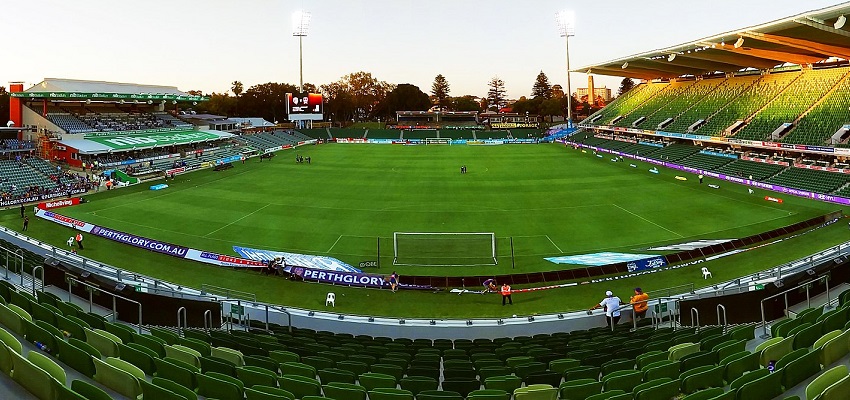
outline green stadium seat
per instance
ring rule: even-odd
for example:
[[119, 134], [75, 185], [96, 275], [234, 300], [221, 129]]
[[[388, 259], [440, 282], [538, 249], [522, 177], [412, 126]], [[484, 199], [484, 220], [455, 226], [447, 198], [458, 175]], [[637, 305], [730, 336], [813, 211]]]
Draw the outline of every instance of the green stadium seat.
[[559, 390], [548, 385], [534, 385], [530, 386], [518, 388], [514, 392], [514, 398], [517, 400], [556, 400], [558, 396]]
[[739, 400], [770, 400], [781, 395], [783, 392], [781, 382], [781, 375], [776, 373], [769, 374], [744, 384], [738, 389], [736, 398]]
[[723, 376], [725, 367], [717, 365], [706, 365], [683, 372], [678, 378], [681, 383], [681, 389], [683, 393], [690, 394], [702, 389], [725, 386]]
[[247, 400], [295, 400], [294, 395], [286, 390], [280, 389], [274, 386], [268, 386], [256, 385], [249, 388], [245, 387], [245, 392]]
[[336, 382], [325, 385], [323, 387], [324, 396], [331, 399], [338, 400], [366, 400], [367, 396], [367, 391], [360, 385], [341, 383]]
[[680, 361], [672, 361], [664, 359], [647, 365], [641, 370], [643, 373], [643, 380], [647, 382], [661, 378], [667, 377], [673, 379], [678, 378], [680, 373]]
[[399, 386], [403, 389], [412, 392], [414, 396], [418, 396], [418, 392], [429, 390], [437, 390], [439, 384], [437, 380], [431, 377], [417, 376], [409, 376], [402, 378], [399, 382]]
[[112, 397], [102, 389], [88, 382], [80, 380], [73, 380], [71, 384], [71, 390], [89, 400], [112, 400]]
[[[781, 382], [782, 386], [789, 388], [793, 387], [817, 373], [821, 371], [820, 358], [817, 351], [808, 352], [808, 349], [800, 349], [790, 353], [778, 361], [775, 366], [775, 373], [781, 373]], [[794, 354], [798, 352], [803, 352], [796, 355]]]
[[[391, 388], [377, 388], [368, 392], [368, 396], [370, 400], [413, 400], [414, 398], [413, 394], [409, 391], [401, 389]], [[481, 400], [499, 400], [491, 396], [492, 397], [483, 397], [482, 395]]]
[[636, 386], [642, 382], [642, 371], [631, 370], [633, 371], [617, 371], [602, 377], [603, 387], [604, 391], [620, 389], [630, 393], [634, 388]]
[[562, 400], [583, 400], [592, 395], [600, 393], [602, 390], [602, 382], [599, 382], [594, 379], [578, 379], [571, 381], [567, 381], [560, 384], [559, 389], [559, 398]]
[[393, 376], [375, 372], [369, 372], [360, 375], [358, 378], [359, 384], [364, 387], [367, 391], [371, 392], [375, 389], [384, 388], [396, 388], [397, 384], [397, 379]]
[[198, 385], [198, 395], [203, 396], [208, 398], [212, 397], [221, 400], [244, 400], [244, 387], [242, 382], [238, 379], [225, 375], [212, 372], [197, 375]]
[[264, 368], [253, 366], [245, 366], [236, 368], [236, 377], [243, 382], [245, 389], [256, 385], [269, 386], [276, 386], [278, 376], [274, 373]]
[[144, 378], [144, 372], [124, 361], [113, 357], [107, 357], [106, 360], [94, 359], [93, 357], [96, 371], [94, 378], [97, 382], [105, 386], [126, 397], [135, 398], [141, 394], [141, 388], [139, 380]]
[[156, 366], [157, 376], [174, 382], [191, 390], [196, 390], [198, 386], [196, 375], [200, 373], [200, 370], [194, 369], [191, 365], [179, 364], [176, 360], [166, 359], [162, 359], [156, 358], [154, 362]]
[[280, 388], [286, 390], [294, 395], [296, 399], [300, 399], [305, 396], [320, 396], [322, 392], [322, 387], [318, 380], [300, 375], [292, 375], [286, 374], [279, 377], [278, 380]]

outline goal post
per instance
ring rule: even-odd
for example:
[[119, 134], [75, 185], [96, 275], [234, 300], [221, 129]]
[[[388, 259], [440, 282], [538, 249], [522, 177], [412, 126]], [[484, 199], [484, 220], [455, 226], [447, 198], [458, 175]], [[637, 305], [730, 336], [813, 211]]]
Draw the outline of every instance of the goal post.
[[453, 138], [425, 138], [424, 144], [425, 142], [426, 146], [428, 144], [440, 144], [451, 145], [452, 139]]
[[497, 239], [494, 232], [452, 232], [436, 233], [414, 232], [393, 232], [393, 265], [440, 266], [482, 266], [498, 264], [497, 249]]

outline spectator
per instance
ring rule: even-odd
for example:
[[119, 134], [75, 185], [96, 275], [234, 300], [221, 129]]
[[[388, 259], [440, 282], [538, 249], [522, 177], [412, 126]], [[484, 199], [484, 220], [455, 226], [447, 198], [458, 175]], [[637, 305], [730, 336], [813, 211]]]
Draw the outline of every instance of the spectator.
[[612, 291], [606, 291], [606, 297], [600, 302], [588, 310], [591, 311], [601, 307], [605, 312], [607, 323], [609, 327], [618, 323], [620, 319], [620, 312], [619, 308], [622, 303], [619, 297], [614, 296]]
[[635, 295], [631, 297], [630, 302], [633, 306], [634, 317], [641, 319], [645, 318], [646, 313], [648, 309], [648, 301], [649, 297], [648, 294], [644, 293], [641, 288], [634, 288]]

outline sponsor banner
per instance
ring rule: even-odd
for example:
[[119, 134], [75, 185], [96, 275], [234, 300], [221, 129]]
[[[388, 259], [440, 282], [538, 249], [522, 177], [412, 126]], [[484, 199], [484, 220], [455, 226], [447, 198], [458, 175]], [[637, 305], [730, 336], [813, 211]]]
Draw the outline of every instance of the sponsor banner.
[[[390, 288], [390, 285], [384, 276], [352, 272], [320, 270], [298, 266], [291, 269], [291, 273], [306, 281], [310, 281], [351, 286], [356, 286], [378, 288]], [[430, 290], [434, 287], [427, 285], [415, 285], [405, 284], [400, 282], [398, 286], [403, 289], [417, 289]]]
[[334, 138], [333, 140], [338, 143], [368, 143], [368, 139], [358, 138]]
[[61, 197], [66, 197], [85, 193], [88, 191], [85, 189], [73, 189], [68, 191], [51, 193], [51, 194], [32, 196], [10, 200], [0, 201], [0, 207], [8, 207], [28, 203], [38, 202], [56, 198]]
[[700, 153], [703, 154], [721, 157], [729, 158], [733, 159], [737, 159], [739, 157], [735, 154], [730, 154], [718, 152], [707, 150], [701, 150]]
[[269, 153], [279, 151], [283, 149], [283, 147], [281, 146], [276, 146], [274, 147], [267, 148], [262, 152], [265, 153]]
[[185, 257], [186, 253], [188, 252], [188, 248], [133, 235], [131, 234], [105, 228], [98, 226], [94, 226], [90, 232], [91, 234], [136, 247], [181, 258]]
[[818, 152], [833, 153], [835, 148], [822, 146], [806, 145], [805, 148], [806, 150]]
[[244, 156], [238, 155], [233, 155], [235, 156], [231, 156], [220, 159], [214, 161], [215, 165], [219, 165], [242, 161], [243, 157]]
[[774, 160], [772, 159], [765, 159], [757, 158], [746, 156], [741, 156], [742, 161], [743, 160], [757, 162], [778, 165], [785, 166], [789, 166], [788, 162]]
[[41, 209], [37, 209], [35, 214], [36, 216], [55, 223], [78, 230], [88, 233], [95, 227], [94, 225], [75, 219], [54, 213], [54, 212]]
[[665, 147], [661, 144], [653, 142], [640, 141], [637, 143], [644, 145], [646, 145], [654, 147], [662, 148]]
[[117, 150], [123, 149], [146, 148], [157, 146], [169, 146], [201, 141], [222, 139], [220, 135], [205, 131], [184, 130], [180, 131], [158, 132], [150, 132], [130, 134], [112, 134], [108, 136], [100, 136], [86, 137], [86, 139]]
[[72, 218], [60, 215], [53, 212], [41, 209], [36, 209], [36, 216], [58, 224], [118, 242], [176, 257], [219, 266], [239, 268], [256, 268], [265, 267], [265, 262], [240, 258], [187, 248], [105, 228]]
[[535, 122], [503, 122], [501, 123], [492, 123], [490, 128], [497, 129], [502, 129], [523, 128], [538, 128], [539, 124]]
[[13, 97], [25, 98], [68, 99], [82, 99], [133, 100], [166, 100], [189, 101], [207, 101], [210, 97], [202, 96], [171, 94], [138, 94], [116, 93], [92, 92], [19, 92], [9, 94]]
[[850, 169], [842, 169], [831, 167], [827, 167], [812, 165], [796, 163], [793, 166], [797, 168], [801, 168], [815, 170], [840, 173], [846, 174], [850, 174]]
[[177, 167], [179, 168], [174, 168], [166, 170], [166, 174], [168, 175], [172, 175], [181, 174], [187, 172], [187, 168], [185, 167]]
[[489, 140], [479, 140], [467, 141], [466, 145], [501, 145], [505, 144], [505, 140], [493, 140], [487, 139]]
[[538, 143], [538, 139], [536, 138], [533, 139], [529, 138], [518, 139], [514, 138], [516, 139], [506, 139], [501, 141], [505, 144], [533, 144]]
[[38, 203], [37, 206], [40, 209], [48, 210], [70, 206], [76, 205], [80, 204], [80, 197], [73, 197], [73, 198], [44, 202]]
[[258, 261], [269, 261], [277, 257], [283, 257], [288, 265], [297, 265], [311, 268], [319, 270], [324, 270], [350, 272], [361, 272], [360, 270], [335, 258], [331, 257], [301, 254], [277, 251], [247, 248], [238, 246], [233, 246], [233, 250], [243, 258]]
[[678, 170], [700, 174], [718, 179], [745, 185], [800, 197], [804, 197], [826, 202], [845, 205], [850, 205], [850, 199], [826, 194], [815, 193], [803, 190], [775, 185], [718, 173], [710, 171], [706, 171], [671, 163], [656, 160], [601, 148], [598, 148], [579, 143], [567, 142], [571, 145], [579, 146], [585, 148], [590, 148], [597, 151], [621, 155], [625, 157], [647, 162]]
[[634, 272], [663, 267], [667, 265], [666, 259], [662, 257], [653, 257], [655, 258], [650, 258], [632, 261], [627, 263], [628, 272]]
[[188, 249], [188, 250], [184, 258], [187, 259], [200, 262], [224, 267], [241, 268], [254, 268], [265, 267], [266, 263], [261, 261], [251, 260], [194, 249]]

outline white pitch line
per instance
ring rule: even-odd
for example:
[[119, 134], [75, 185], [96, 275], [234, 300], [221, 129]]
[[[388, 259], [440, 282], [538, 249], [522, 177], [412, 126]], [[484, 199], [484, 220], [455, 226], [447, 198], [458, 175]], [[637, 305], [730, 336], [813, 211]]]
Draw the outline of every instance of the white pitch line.
[[655, 226], [665, 230], [678, 236], [682, 238], [686, 237], [682, 235], [665, 227], [654, 222], [637, 214], [622, 207], [616, 204], [611, 203], [614, 205], [614, 206], [638, 218]]
[[557, 249], [559, 253], [563, 253], [563, 252], [548, 235], [549, 234], [545, 235], [544, 235], [556, 249]]
[[265, 205], [246, 215], [217, 229], [204, 235], [205, 237], [211, 235], [228, 227], [246, 218], [251, 216], [273, 204], [269, 203]]
[[335, 242], [333, 244], [326, 252], [326, 253], [330, 253], [331, 251], [339, 241], [344, 235], [339, 235], [339, 236]]

